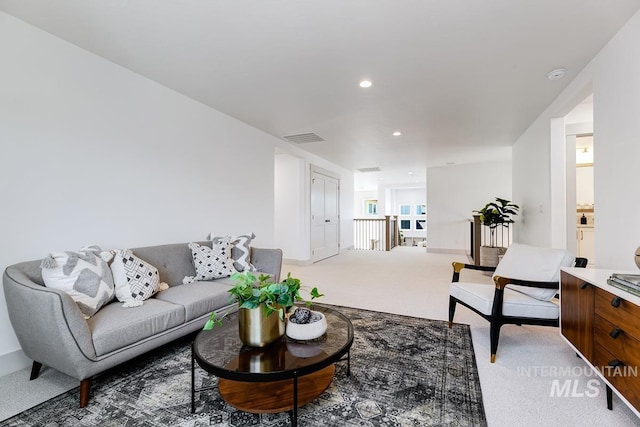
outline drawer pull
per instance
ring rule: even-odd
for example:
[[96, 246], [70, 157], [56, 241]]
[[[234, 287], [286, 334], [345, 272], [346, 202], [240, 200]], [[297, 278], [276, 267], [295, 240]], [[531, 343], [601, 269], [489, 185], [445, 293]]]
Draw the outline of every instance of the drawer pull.
[[611, 301], [611, 306], [618, 308], [619, 307], [622, 300], [622, 298], [615, 296]]
[[609, 333], [610, 337], [614, 339], [618, 338], [618, 337], [623, 331], [619, 328], [615, 328]]
[[580, 289], [584, 289], [583, 290], [587, 288], [590, 284], [588, 282], [584, 282], [580, 285]]
[[624, 363], [617, 359], [614, 359], [608, 363], [608, 366], [615, 367], [625, 366], [624, 365]]

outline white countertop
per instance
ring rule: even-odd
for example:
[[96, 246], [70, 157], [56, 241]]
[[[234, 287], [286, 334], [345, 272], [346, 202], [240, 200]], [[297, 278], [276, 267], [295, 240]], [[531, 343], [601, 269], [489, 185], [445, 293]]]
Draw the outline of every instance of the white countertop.
[[587, 268], [563, 267], [562, 270], [580, 279], [590, 283], [608, 292], [640, 306], [640, 297], [637, 296], [617, 287], [612, 286], [607, 283], [607, 279], [614, 273], [633, 274], [640, 274], [639, 270], [633, 270], [633, 271]]

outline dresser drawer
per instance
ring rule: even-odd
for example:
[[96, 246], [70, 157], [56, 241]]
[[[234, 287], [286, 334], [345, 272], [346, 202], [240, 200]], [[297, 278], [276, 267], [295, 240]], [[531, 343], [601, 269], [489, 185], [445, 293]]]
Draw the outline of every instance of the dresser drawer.
[[[607, 363], [613, 359], [617, 359], [624, 363], [625, 366], [636, 367], [640, 366], [640, 341], [630, 335], [626, 331], [628, 325], [614, 324], [596, 314], [594, 321], [594, 334], [595, 342], [601, 346], [609, 352], [611, 356]], [[616, 335], [613, 331], [618, 332]], [[612, 337], [612, 332], [615, 337]]]
[[612, 301], [618, 297], [599, 288], [595, 290], [595, 314], [618, 326], [622, 325], [627, 335], [640, 339], [640, 307], [630, 302], [623, 299], [619, 299], [619, 304], [616, 308], [612, 305]]
[[594, 346], [594, 357], [593, 364], [600, 372], [615, 388], [621, 394], [631, 403], [636, 410], [640, 410], [640, 370], [635, 366], [627, 366], [623, 365], [616, 368], [609, 368], [609, 364], [616, 359], [624, 363], [624, 361], [616, 357], [601, 345], [597, 341]]

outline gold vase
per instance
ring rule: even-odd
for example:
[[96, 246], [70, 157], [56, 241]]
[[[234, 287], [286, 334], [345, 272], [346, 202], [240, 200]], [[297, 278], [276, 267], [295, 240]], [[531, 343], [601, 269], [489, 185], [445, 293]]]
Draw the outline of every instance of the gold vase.
[[242, 342], [248, 346], [257, 347], [263, 347], [281, 338], [285, 332], [285, 323], [280, 318], [277, 312], [273, 312], [268, 317], [265, 313], [265, 307], [263, 303], [258, 307], [253, 309], [239, 308], [239, 335]]

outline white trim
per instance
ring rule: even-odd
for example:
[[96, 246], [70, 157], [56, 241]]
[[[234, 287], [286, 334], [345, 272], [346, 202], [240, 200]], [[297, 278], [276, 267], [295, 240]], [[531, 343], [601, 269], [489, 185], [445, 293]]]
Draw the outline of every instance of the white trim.
[[32, 364], [32, 360], [27, 357], [23, 352], [23, 351], [19, 349], [12, 352], [0, 355], [0, 377], [13, 373], [28, 367]]

